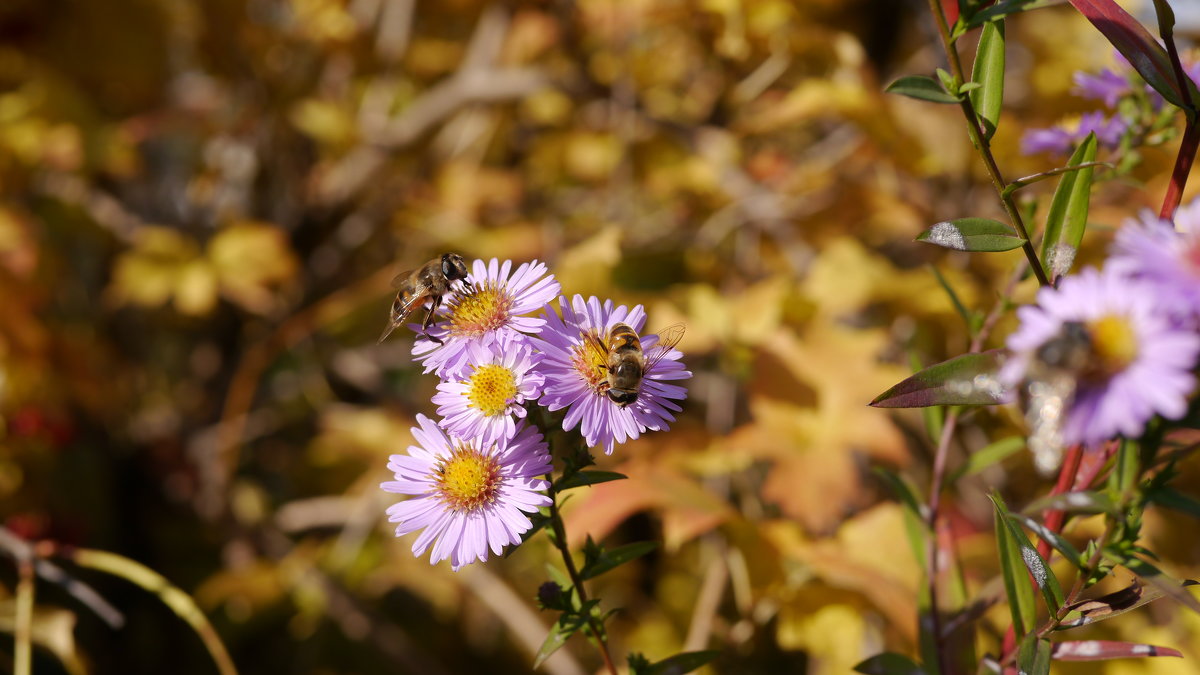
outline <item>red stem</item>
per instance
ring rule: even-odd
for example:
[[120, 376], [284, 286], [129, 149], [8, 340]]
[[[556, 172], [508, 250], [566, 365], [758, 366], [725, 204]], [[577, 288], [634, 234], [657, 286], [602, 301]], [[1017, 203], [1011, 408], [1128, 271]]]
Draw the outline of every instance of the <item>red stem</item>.
[[1184, 189], [1200, 143], [1200, 128], [1197, 124], [1197, 115], [1189, 114], [1185, 129], [1170, 182], [1159, 215], [1163, 220], [1172, 220], [1175, 211], [1181, 203]]

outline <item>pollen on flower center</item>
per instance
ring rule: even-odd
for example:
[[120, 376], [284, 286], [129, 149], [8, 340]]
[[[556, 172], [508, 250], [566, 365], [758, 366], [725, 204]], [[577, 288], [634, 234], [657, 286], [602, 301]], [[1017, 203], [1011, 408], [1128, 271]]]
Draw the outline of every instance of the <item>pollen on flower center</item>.
[[504, 325], [509, 318], [513, 298], [505, 290], [493, 282], [483, 282], [475, 286], [475, 290], [460, 294], [450, 312], [451, 332], [455, 335], [465, 337], [477, 337]]
[[450, 508], [460, 511], [473, 511], [493, 501], [497, 495], [500, 483], [500, 465], [493, 456], [471, 447], [455, 447], [452, 456], [441, 463], [437, 470], [437, 490], [443, 500]]
[[494, 364], [486, 364], [476, 368], [469, 381], [468, 397], [469, 405], [479, 409], [485, 416], [497, 416], [505, 413], [509, 404], [515, 399], [518, 392], [515, 375], [512, 370], [502, 365]]
[[585, 344], [574, 347], [572, 354], [572, 365], [588, 386], [595, 393], [602, 393], [607, 386], [607, 371], [604, 357], [594, 349], [590, 348], [585, 340]]
[[1109, 377], [1125, 369], [1138, 355], [1138, 342], [1136, 334], [1127, 318], [1113, 315], [1109, 315], [1087, 324], [1088, 332], [1091, 339], [1092, 351], [1097, 363], [1098, 374]]

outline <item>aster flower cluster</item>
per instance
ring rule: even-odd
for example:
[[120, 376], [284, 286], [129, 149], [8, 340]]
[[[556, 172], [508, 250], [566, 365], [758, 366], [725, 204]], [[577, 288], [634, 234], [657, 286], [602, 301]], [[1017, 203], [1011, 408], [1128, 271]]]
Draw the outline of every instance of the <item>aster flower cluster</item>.
[[[1170, 128], [1173, 121], [1173, 112], [1169, 106], [1165, 106], [1162, 97], [1144, 82], [1124, 57], [1114, 51], [1115, 67], [1102, 69], [1095, 73], [1080, 71], [1073, 74], [1073, 93], [1085, 99], [1102, 102], [1107, 110], [1088, 112], [1062, 121], [1052, 127], [1030, 129], [1021, 138], [1022, 153], [1028, 155], [1043, 153], [1066, 156], [1091, 133], [1095, 134], [1099, 146], [1115, 151], [1125, 142], [1131, 145], [1158, 143], [1166, 137], [1158, 133]], [[1200, 82], [1200, 60], [1186, 60], [1184, 64], [1185, 73], [1195, 81]]]
[[396, 479], [382, 484], [383, 490], [412, 496], [387, 510], [398, 536], [423, 529], [413, 545], [413, 553], [420, 556], [432, 545], [431, 563], [449, 558], [454, 570], [517, 543], [532, 526], [530, 515], [549, 504], [550, 448], [527, 413], [537, 404], [551, 411], [564, 410], [563, 430], [578, 429], [587, 445], [612, 453], [615, 446], [648, 431], [666, 430], [687, 391], [667, 381], [690, 377], [674, 347], [660, 345], [656, 335], [640, 335], [646, 366], [634, 402], [622, 405], [609, 397], [608, 366], [600, 349], [615, 324], [623, 323], [640, 333], [646, 318], [641, 305], [630, 308], [593, 297], [559, 297], [561, 285], [541, 262], [513, 266], [513, 262], [475, 260], [463, 287], [448, 298], [439, 312], [440, 320], [416, 340], [412, 352], [416, 360], [442, 380], [432, 400], [441, 421], [419, 415], [407, 455], [392, 455], [389, 467]]
[[1063, 279], [1057, 288], [1044, 288], [1038, 294], [1037, 303], [1018, 309], [1019, 327], [1007, 340], [1013, 355], [1000, 374], [1009, 386], [1022, 386], [1032, 406], [1030, 446], [1041, 469], [1052, 470], [1057, 462], [1053, 447], [1079, 443], [1091, 446], [1116, 436], [1138, 438], [1155, 415], [1174, 421], [1186, 415], [1196, 384], [1196, 369], [1200, 346], [1200, 202], [1180, 207], [1173, 224], [1147, 213], [1126, 223], [1116, 237], [1104, 270], [1088, 269]]

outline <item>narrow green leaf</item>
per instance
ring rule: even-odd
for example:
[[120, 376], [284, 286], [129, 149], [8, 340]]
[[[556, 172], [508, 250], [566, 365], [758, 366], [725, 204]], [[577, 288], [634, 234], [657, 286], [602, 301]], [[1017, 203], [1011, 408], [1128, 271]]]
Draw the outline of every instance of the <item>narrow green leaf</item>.
[[1048, 510], [1059, 510], [1067, 513], [1086, 514], [1108, 514], [1119, 518], [1121, 514], [1115, 503], [1107, 495], [1092, 491], [1075, 491], [1041, 498], [1029, 504], [1022, 512], [1028, 515], [1032, 515]]
[[975, 252], [998, 252], [1009, 251], [1020, 247], [1026, 242], [1011, 227], [998, 221], [984, 218], [970, 217], [936, 223], [917, 236], [916, 240], [955, 250]]
[[997, 507], [994, 514], [995, 530], [1003, 580], [1011, 612], [1013, 629], [1017, 635], [1024, 635], [1033, 629], [1036, 618], [1036, 608], [1032, 589], [1028, 581], [1027, 573], [1022, 558], [1020, 548], [1005, 523], [1006, 519], [1004, 513]]
[[639, 675], [682, 675], [693, 671], [711, 662], [721, 653], [717, 650], [706, 650], [702, 651], [688, 652], [677, 654], [652, 664], [639, 671]]
[[[1048, 278], [1052, 280], [1067, 273], [1071, 267], [1083, 237], [1087, 216], [1094, 169], [1090, 167], [1062, 174], [1049, 208], [1041, 253], [1042, 266]], [[1090, 133], [1069, 158], [1067, 165], [1072, 166], [1094, 162], [1097, 150], [1097, 140], [1094, 133]]]
[[951, 301], [956, 311], [963, 320], [972, 336], [977, 332], [978, 316], [969, 311], [963, 303], [957, 293], [949, 283], [948, 281], [936, 266], [930, 265], [931, 270], [939, 284], [943, 289]]
[[1140, 472], [1140, 449], [1135, 441], [1123, 439], [1119, 447], [1115, 460], [1113, 470], [1109, 477], [1109, 484], [1113, 491], [1118, 497], [1128, 494], [1136, 486]]
[[1000, 520], [1011, 536], [1011, 540], [1016, 544], [1025, 567], [1042, 593], [1045, 602], [1051, 613], [1055, 613], [1064, 602], [1064, 596], [1060, 585], [1053, 571], [1033, 546], [1028, 538], [1009, 516], [1011, 515], [998, 495], [994, 494], [990, 496], [998, 513], [1003, 516]]
[[1063, 555], [1065, 559], [1077, 567], [1083, 568], [1086, 561], [1078, 550], [1067, 540], [1041, 523], [1027, 516], [1017, 513], [1010, 513], [1009, 517], [1018, 524], [1030, 530], [1041, 539], [1049, 543], [1052, 547]]
[[1166, 486], [1161, 486], [1146, 494], [1150, 501], [1161, 506], [1195, 517], [1200, 519], [1200, 501], [1193, 497]]
[[584, 619], [578, 615], [563, 613], [551, 628], [546, 638], [537, 652], [533, 666], [536, 671], [550, 656], [563, 646], [570, 637], [584, 626]]
[[625, 475], [617, 472], [607, 471], [590, 470], [586, 471], [580, 471], [572, 475], [564, 480], [560, 480], [555, 486], [555, 491], [561, 491], [573, 488], [598, 484], [628, 478]]
[[1017, 657], [1018, 671], [1024, 675], [1049, 675], [1051, 658], [1051, 644], [1048, 639], [1040, 638], [1034, 633], [1030, 633], [1022, 641], [1019, 648]]
[[901, 504], [907, 540], [913, 555], [920, 569], [925, 569], [926, 563], [926, 551], [928, 531], [923, 514], [923, 510], [910, 484], [899, 475], [883, 467], [874, 467], [873, 472], [886, 482]]
[[580, 579], [585, 580], [593, 578], [625, 563], [654, 551], [659, 545], [655, 542], [637, 542], [602, 552], [594, 561], [580, 569]]
[[1024, 437], [1012, 436], [998, 440], [971, 454], [965, 463], [954, 472], [948, 482], [953, 483], [962, 477], [976, 474], [1018, 452], [1027, 446]]
[[989, 350], [982, 352], [965, 354], [928, 367], [904, 380], [879, 395], [869, 404], [874, 407], [893, 408], [908, 408], [935, 405], [990, 405], [1004, 402], [1010, 397], [996, 376], [1001, 364], [1002, 354], [1001, 350]]
[[1190, 586], [1197, 584], [1193, 581], [1180, 581], [1165, 573], [1155, 565], [1143, 559], [1131, 557], [1121, 561], [1127, 568], [1152, 587], [1161, 591], [1195, 612], [1200, 613], [1200, 602], [1186, 589]]
[[972, 15], [966, 23], [966, 28], [973, 28], [1009, 15], [1026, 11], [1059, 4], [1063, 0], [1002, 0]]
[[983, 26], [972, 71], [972, 80], [981, 86], [970, 92], [970, 100], [983, 125], [985, 138], [990, 139], [997, 129], [1003, 100], [1005, 69], [1005, 36], [1003, 20], [988, 23]]
[[958, 104], [958, 99], [949, 93], [934, 79], [928, 76], [920, 75], [912, 75], [900, 78], [888, 85], [884, 92], [897, 94], [924, 101], [946, 104]]
[[897, 653], [885, 652], [871, 657], [854, 666], [854, 671], [866, 675], [927, 675], [927, 671], [923, 667], [907, 657]]

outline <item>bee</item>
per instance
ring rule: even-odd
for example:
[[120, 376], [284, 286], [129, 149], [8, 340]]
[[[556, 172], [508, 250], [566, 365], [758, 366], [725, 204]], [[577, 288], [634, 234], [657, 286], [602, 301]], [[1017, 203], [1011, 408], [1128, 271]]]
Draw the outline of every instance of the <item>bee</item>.
[[1058, 335], [1049, 339], [1036, 350], [1030, 360], [1022, 392], [1030, 432], [1027, 444], [1033, 455], [1036, 468], [1043, 474], [1049, 474], [1059, 466], [1063, 453], [1062, 424], [1067, 411], [1072, 403], [1080, 380], [1088, 380], [1094, 373], [1092, 338], [1083, 322], [1066, 322]]
[[643, 350], [640, 337], [632, 327], [624, 323], [616, 323], [604, 338], [591, 333], [585, 333], [585, 343], [600, 357], [601, 367], [607, 374], [600, 388], [614, 403], [623, 408], [636, 401], [644, 378], [664, 356], [672, 350], [684, 336], [683, 324], [676, 324], [661, 330], [659, 343], [651, 350], [658, 349], [649, 356]]
[[467, 267], [462, 256], [454, 253], [447, 253], [429, 261], [419, 268], [401, 273], [392, 279], [391, 285], [398, 291], [390, 311], [390, 321], [379, 339], [380, 344], [418, 307], [428, 301], [430, 304], [421, 329], [427, 338], [442, 345], [442, 340], [428, 333], [437, 310], [446, 294], [451, 292], [453, 282], [460, 280], [469, 291], [474, 289], [467, 277]]

